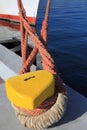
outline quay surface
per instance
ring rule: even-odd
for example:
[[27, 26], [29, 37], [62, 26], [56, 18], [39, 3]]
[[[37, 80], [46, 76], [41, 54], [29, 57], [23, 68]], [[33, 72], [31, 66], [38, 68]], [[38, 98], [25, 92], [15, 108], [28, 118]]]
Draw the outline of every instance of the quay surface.
[[[1, 75], [0, 76], [0, 129], [3, 130], [27, 130], [27, 128], [23, 127], [19, 121], [16, 117], [14, 111], [11, 106], [11, 105], [6, 96], [5, 86], [4, 81], [5, 80], [3, 75], [7, 75], [6, 79], [7, 77], [8, 79], [10, 73], [11, 74], [13, 75], [13, 73], [16, 74], [20, 71], [21, 65], [21, 57], [15, 54], [15, 53], [1, 45], [0, 46], [0, 73], [5, 73]], [[67, 86], [66, 86], [68, 93], [68, 102], [67, 109], [62, 119], [57, 123], [51, 126], [50, 129], [55, 130], [73, 130], [87, 130], [87, 98], [86, 98], [77, 92]], [[9, 72], [8, 74], [6, 70], [1, 69], [3, 63]], [[32, 66], [31, 70], [35, 69], [35, 66]]]

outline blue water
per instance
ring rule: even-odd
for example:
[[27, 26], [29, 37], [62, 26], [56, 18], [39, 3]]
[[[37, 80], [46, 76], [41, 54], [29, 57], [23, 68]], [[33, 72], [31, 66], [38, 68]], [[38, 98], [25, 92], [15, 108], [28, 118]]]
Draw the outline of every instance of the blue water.
[[[87, 0], [51, 0], [51, 5], [49, 17], [49, 21], [48, 38], [48, 49], [55, 61], [55, 63], [59, 72], [61, 77], [66, 84], [71, 87], [78, 91], [84, 95], [87, 96]], [[43, 17], [46, 0], [41, 0], [40, 7], [39, 6], [37, 25], [37, 29], [38, 31], [41, 27], [41, 24]]]

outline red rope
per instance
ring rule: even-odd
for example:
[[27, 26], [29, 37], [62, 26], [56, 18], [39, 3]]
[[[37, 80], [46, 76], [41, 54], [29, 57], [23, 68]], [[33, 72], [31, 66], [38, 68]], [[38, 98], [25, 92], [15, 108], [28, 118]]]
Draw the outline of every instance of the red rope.
[[[16, 0], [18, 1], [18, 5], [20, 17], [21, 40], [22, 56], [22, 68], [20, 72], [20, 74], [27, 72], [30, 68], [34, 61], [37, 53], [39, 52], [42, 58], [42, 63], [43, 69], [50, 71], [50, 72], [56, 76], [56, 80], [55, 78], [56, 83], [55, 90], [56, 88], [55, 93], [55, 95], [49, 99], [47, 100], [43, 103], [37, 108], [31, 111], [30, 110], [26, 110], [22, 108], [18, 108], [21, 110], [26, 112], [27, 114], [35, 116], [36, 115], [43, 113], [43, 112], [48, 110], [56, 101], [57, 95], [58, 97], [58, 92], [60, 92], [65, 93], [66, 91], [64, 87], [63, 83], [60, 78], [57, 71], [55, 70], [55, 66], [54, 61], [51, 56], [48, 52], [44, 44], [46, 44], [47, 40], [47, 35], [48, 21], [48, 17], [50, 5], [50, 0], [47, 1], [46, 13], [45, 14], [44, 20], [42, 26], [40, 38], [36, 36], [32, 29], [27, 20], [25, 11], [21, 0]], [[28, 40], [28, 35], [30, 36], [34, 44], [34, 47], [32, 51], [29, 56], [27, 56], [28, 46], [27, 48]]]
[[46, 45], [47, 41], [47, 37], [48, 25], [48, 16], [50, 8], [50, 0], [48, 0], [47, 3], [46, 11], [45, 14], [44, 19], [42, 24], [41, 35], [40, 33], [40, 38], [45, 45]]

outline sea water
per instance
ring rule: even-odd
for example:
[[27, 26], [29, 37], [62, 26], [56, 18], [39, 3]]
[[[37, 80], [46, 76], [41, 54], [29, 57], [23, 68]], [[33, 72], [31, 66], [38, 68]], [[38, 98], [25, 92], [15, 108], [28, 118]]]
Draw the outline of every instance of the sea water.
[[[55, 63], [61, 77], [66, 84], [71, 87], [78, 91], [84, 95], [87, 96], [87, 0], [51, 0], [51, 6], [49, 15], [48, 42], [48, 49], [55, 61]], [[46, 0], [42, 0], [40, 4], [38, 13], [37, 30], [41, 28], [41, 22], [43, 18], [45, 3], [46, 5]]]

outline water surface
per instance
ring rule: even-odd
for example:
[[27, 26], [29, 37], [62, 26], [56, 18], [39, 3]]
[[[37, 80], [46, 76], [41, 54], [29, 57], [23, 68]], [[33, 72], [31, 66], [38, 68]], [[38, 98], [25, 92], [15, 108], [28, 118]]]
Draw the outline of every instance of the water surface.
[[[74, 1], [68, 0], [51, 0], [51, 6], [49, 18], [48, 43], [48, 48], [54, 59], [58, 70], [62, 79], [63, 79], [66, 84], [78, 91], [86, 96], [87, 96], [87, 0], [72, 0]], [[37, 29], [40, 29], [41, 27], [41, 23], [43, 16], [46, 0], [43, 1], [42, 0], [39, 8], [37, 25]]]

